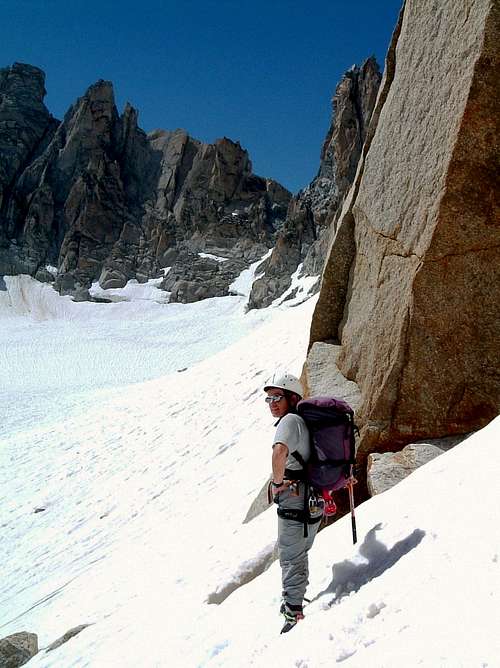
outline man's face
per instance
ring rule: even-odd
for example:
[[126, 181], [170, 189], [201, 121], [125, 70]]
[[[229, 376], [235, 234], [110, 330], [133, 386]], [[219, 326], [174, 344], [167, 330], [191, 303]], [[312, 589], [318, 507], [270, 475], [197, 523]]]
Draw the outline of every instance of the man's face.
[[279, 388], [270, 388], [266, 391], [267, 397], [280, 397], [280, 400], [275, 400], [268, 404], [271, 412], [274, 418], [281, 418], [289, 412], [289, 408], [287, 399], [283, 390]]

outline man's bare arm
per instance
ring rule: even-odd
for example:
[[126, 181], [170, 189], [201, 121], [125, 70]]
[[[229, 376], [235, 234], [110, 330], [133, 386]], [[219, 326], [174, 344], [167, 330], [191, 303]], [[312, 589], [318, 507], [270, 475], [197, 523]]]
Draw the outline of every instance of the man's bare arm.
[[288, 457], [288, 447], [284, 443], [278, 442], [273, 446], [272, 461], [273, 482], [279, 482], [283, 481], [285, 469], [286, 462]]

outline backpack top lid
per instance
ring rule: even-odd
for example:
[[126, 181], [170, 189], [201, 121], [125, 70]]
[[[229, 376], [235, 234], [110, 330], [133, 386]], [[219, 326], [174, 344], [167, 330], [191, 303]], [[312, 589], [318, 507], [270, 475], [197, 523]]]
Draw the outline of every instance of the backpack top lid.
[[301, 415], [303, 411], [307, 411], [307, 409], [311, 407], [318, 408], [333, 408], [340, 412], [353, 413], [353, 409], [346, 402], [341, 399], [336, 398], [332, 396], [314, 396], [300, 401], [297, 405], [297, 412]]

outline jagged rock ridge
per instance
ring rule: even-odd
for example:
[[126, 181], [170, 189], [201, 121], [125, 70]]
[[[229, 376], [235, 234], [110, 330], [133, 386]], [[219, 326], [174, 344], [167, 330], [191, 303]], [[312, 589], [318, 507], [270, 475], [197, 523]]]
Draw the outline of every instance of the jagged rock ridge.
[[302, 262], [304, 275], [314, 275], [321, 274], [325, 258], [330, 229], [334, 224], [344, 198], [354, 179], [358, 162], [367, 133], [381, 78], [379, 68], [375, 58], [371, 57], [364, 62], [361, 67], [354, 66], [346, 72], [336, 89], [332, 102], [332, 119], [321, 152], [318, 174], [307, 188], [291, 199], [283, 229], [278, 233], [276, 245], [271, 256], [266, 262], [264, 275], [254, 283], [249, 303], [251, 307], [265, 307], [285, 292], [291, 284], [291, 276]]
[[[248, 153], [238, 144], [224, 137], [211, 145], [201, 143], [182, 130], [153, 132], [147, 135], [138, 127], [136, 111], [128, 103], [121, 117], [117, 111], [111, 82], [98, 81], [70, 108], [61, 123], [52, 118], [44, 105], [44, 73], [37, 68], [17, 63], [0, 71], [0, 145], [3, 157], [0, 163], [0, 274], [28, 273], [42, 280], [54, 280], [46, 265], [55, 265], [58, 271], [54, 286], [62, 293], [85, 299], [92, 281], [99, 280], [102, 287], [122, 287], [131, 277], [142, 281], [162, 275], [163, 268], [174, 266], [162, 285], [172, 292], [172, 300], [189, 301], [227, 293], [229, 284], [245, 266], [261, 257], [273, 245], [275, 231], [285, 216], [291, 194], [277, 182], [254, 175]], [[225, 262], [198, 254], [223, 255]]]

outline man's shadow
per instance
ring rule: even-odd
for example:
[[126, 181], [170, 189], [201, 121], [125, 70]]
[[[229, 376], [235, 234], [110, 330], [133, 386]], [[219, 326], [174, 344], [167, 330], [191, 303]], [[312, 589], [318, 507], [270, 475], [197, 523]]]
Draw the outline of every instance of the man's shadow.
[[390, 549], [376, 539], [376, 532], [383, 527], [380, 522], [369, 531], [358, 551], [368, 562], [360, 565], [347, 560], [333, 565], [332, 570], [333, 577], [331, 583], [312, 600], [316, 600], [326, 594], [334, 594], [334, 598], [329, 602], [329, 606], [339, 603], [342, 598], [352, 592], [356, 592], [364, 585], [382, 574], [396, 563], [402, 557], [419, 545], [425, 535], [424, 530], [416, 529], [406, 538], [398, 542]]

